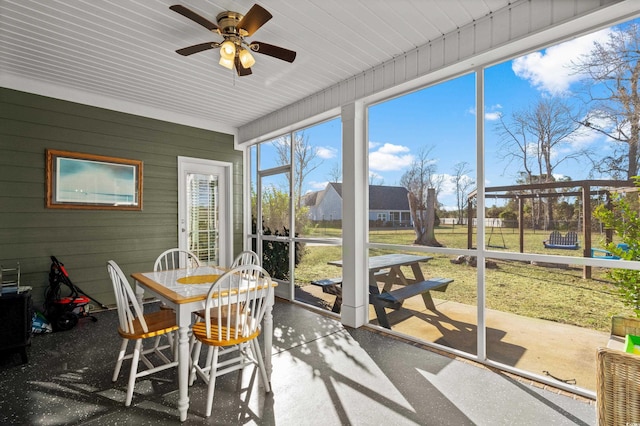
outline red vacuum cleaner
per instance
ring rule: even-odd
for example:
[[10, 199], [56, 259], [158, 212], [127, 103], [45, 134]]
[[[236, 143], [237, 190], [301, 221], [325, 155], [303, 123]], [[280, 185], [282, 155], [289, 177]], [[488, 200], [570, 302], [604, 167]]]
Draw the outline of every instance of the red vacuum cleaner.
[[[84, 292], [70, 280], [69, 275], [64, 266], [55, 256], [51, 256], [52, 263], [49, 274], [49, 285], [45, 292], [44, 312], [45, 316], [50, 323], [54, 331], [64, 331], [72, 329], [78, 322], [82, 318], [90, 318], [94, 323], [98, 319], [89, 313], [88, 308], [88, 304], [92, 300], [102, 308], [107, 310], [106, 306]], [[63, 295], [63, 285], [69, 289]]]

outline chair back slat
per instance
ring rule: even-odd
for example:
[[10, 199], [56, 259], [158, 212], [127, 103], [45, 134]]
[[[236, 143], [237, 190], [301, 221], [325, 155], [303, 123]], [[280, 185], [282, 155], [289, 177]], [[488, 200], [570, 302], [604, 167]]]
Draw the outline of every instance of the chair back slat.
[[142, 328], [143, 332], [147, 333], [149, 330], [141, 308], [137, 301], [135, 294], [124, 274], [119, 266], [112, 260], [107, 261], [107, 269], [111, 279], [116, 299], [119, 323], [120, 329], [127, 333], [134, 333], [134, 327], [133, 323], [136, 318], [138, 319]]
[[154, 264], [154, 271], [162, 271], [172, 269], [177, 269], [181, 267], [197, 267], [201, 265], [201, 263], [197, 256], [192, 251], [173, 248], [165, 251], [159, 255]]
[[205, 319], [207, 334], [207, 338], [211, 339], [213, 335], [219, 342], [231, 342], [244, 339], [259, 331], [260, 324], [266, 311], [267, 303], [273, 290], [272, 282], [268, 273], [258, 265], [242, 265], [234, 268], [225, 273], [212, 285], [208, 293], [205, 308]]
[[230, 268], [234, 268], [241, 265], [261, 265], [260, 259], [255, 251], [248, 250], [240, 253], [234, 260]]

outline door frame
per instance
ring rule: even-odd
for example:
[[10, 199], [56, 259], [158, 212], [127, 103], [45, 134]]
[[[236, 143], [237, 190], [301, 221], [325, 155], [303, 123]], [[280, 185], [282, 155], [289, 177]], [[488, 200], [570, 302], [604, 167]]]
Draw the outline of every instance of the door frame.
[[183, 224], [186, 220], [186, 185], [185, 174], [189, 172], [208, 173], [217, 174], [212, 172], [211, 168], [215, 167], [217, 172], [219, 168], [223, 168], [223, 176], [225, 180], [225, 184], [221, 189], [224, 200], [223, 210], [224, 216], [222, 223], [223, 229], [220, 235], [224, 235], [224, 240], [219, 250], [220, 256], [219, 260], [220, 266], [229, 266], [234, 256], [234, 246], [233, 242], [234, 238], [233, 217], [233, 184], [232, 180], [233, 172], [233, 165], [229, 162], [182, 156], [178, 156], [178, 219], [177, 223], [178, 239], [178, 247], [181, 249], [187, 249], [186, 244], [186, 238], [184, 238]]
[[265, 236], [262, 227], [262, 192], [263, 188], [261, 179], [288, 173], [292, 175], [291, 165], [284, 165], [257, 172], [257, 191], [256, 207], [257, 211], [256, 232], [257, 249], [259, 250], [258, 254], [262, 260], [262, 254], [263, 241], [275, 241], [288, 244], [289, 260], [289, 280], [274, 279], [280, 284], [275, 288], [274, 292], [276, 296], [289, 300], [295, 300], [295, 218], [294, 206], [293, 196], [292, 179], [289, 179], [289, 204], [288, 208], [290, 236]]

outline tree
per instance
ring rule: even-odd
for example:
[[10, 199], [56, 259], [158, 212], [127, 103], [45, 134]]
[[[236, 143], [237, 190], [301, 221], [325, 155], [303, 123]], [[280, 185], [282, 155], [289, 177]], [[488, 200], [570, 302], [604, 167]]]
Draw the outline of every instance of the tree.
[[612, 31], [605, 42], [595, 42], [591, 51], [572, 63], [572, 69], [577, 73], [586, 75], [584, 91], [587, 103], [591, 107], [582, 124], [604, 135], [615, 143], [615, 148], [611, 154], [594, 162], [594, 168], [601, 173], [607, 173], [617, 179], [629, 179], [638, 174], [639, 151], [638, 147], [640, 130], [640, 97], [639, 90], [640, 68], [640, 25], [630, 24], [626, 28]]
[[[289, 222], [289, 191], [272, 185], [262, 189], [262, 224], [261, 231], [263, 235], [269, 235], [290, 237]], [[282, 279], [289, 279], [289, 242], [262, 240], [262, 265], [273, 278]], [[308, 220], [308, 207], [303, 207], [296, 211], [295, 225], [296, 229], [302, 229]], [[295, 266], [299, 264], [305, 252], [305, 245], [297, 241], [294, 245], [295, 255]], [[256, 212], [258, 208], [254, 205], [257, 201], [257, 195], [252, 188], [252, 212]], [[258, 229], [255, 215], [252, 219], [252, 233], [257, 233]], [[255, 238], [253, 244], [253, 251], [257, 249]]]
[[[305, 137], [304, 132], [296, 132], [294, 135], [294, 183], [293, 187], [294, 193], [294, 201], [297, 209], [300, 209], [301, 205], [302, 192], [304, 187], [304, 182], [307, 176], [321, 165], [323, 161], [316, 161], [318, 154], [317, 148], [311, 145], [308, 137]], [[279, 137], [274, 143], [275, 148], [278, 156], [278, 165], [287, 165], [291, 164], [291, 137]], [[286, 178], [290, 179], [288, 173]]]
[[[503, 157], [511, 161], [519, 161], [523, 169], [521, 176], [522, 183], [544, 183], [556, 181], [554, 175], [559, 165], [571, 160], [578, 161], [582, 158], [587, 158], [590, 153], [585, 149], [579, 149], [573, 146], [578, 131], [581, 127], [578, 113], [574, 112], [566, 100], [557, 98], [541, 98], [534, 105], [513, 113], [508, 121], [501, 115], [497, 130], [502, 138], [501, 143]], [[540, 218], [544, 213], [545, 225], [551, 224], [553, 220], [553, 209], [551, 203], [539, 200], [534, 211], [534, 226], [539, 224]], [[554, 190], [542, 191], [537, 192], [541, 195]]]
[[339, 163], [334, 163], [333, 167], [328, 171], [329, 182], [336, 183], [337, 183], [341, 182], [342, 178], [342, 173], [341, 168]]
[[261, 203], [262, 209], [262, 224], [264, 229], [280, 230], [285, 228], [290, 227], [289, 220], [289, 200], [288, 191], [274, 186], [270, 186], [262, 188], [262, 198]]
[[[638, 243], [640, 239], [640, 216], [636, 207], [622, 194], [617, 194], [610, 207], [604, 204], [598, 205], [593, 213], [595, 218], [599, 219], [606, 228], [613, 230], [625, 246], [611, 242], [606, 245], [606, 249], [616, 256], [624, 260], [635, 261], [640, 260], [640, 247]], [[640, 271], [636, 270], [611, 268], [606, 274], [612, 279], [623, 302], [634, 310], [636, 316], [640, 318]], [[640, 186], [639, 176], [634, 177], [636, 186]]]
[[435, 238], [435, 210], [437, 195], [436, 185], [441, 185], [442, 181], [441, 177], [434, 176], [436, 171], [435, 162], [429, 158], [429, 154], [432, 148], [427, 149], [423, 149], [407, 171], [402, 176], [400, 182], [408, 191], [409, 205], [416, 235], [415, 244], [434, 246], [442, 246]]
[[384, 178], [374, 173], [370, 172], [369, 175], [369, 185], [377, 185], [379, 186], [384, 184]]
[[458, 219], [458, 223], [463, 223], [464, 216], [468, 203], [468, 196], [471, 188], [475, 186], [475, 181], [467, 175], [471, 172], [468, 162], [459, 162], [454, 165], [454, 175], [452, 176], [452, 180], [455, 186], [456, 196], [456, 203]]

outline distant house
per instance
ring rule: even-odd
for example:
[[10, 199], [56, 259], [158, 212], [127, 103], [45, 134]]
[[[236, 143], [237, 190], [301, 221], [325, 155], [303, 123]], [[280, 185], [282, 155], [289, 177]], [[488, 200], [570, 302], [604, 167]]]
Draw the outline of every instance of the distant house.
[[[369, 220], [376, 223], [380, 226], [412, 226], [406, 187], [369, 185]], [[342, 220], [342, 183], [328, 183], [324, 190], [306, 194], [303, 198], [303, 203], [310, 209], [309, 216], [312, 221], [327, 221]]]

